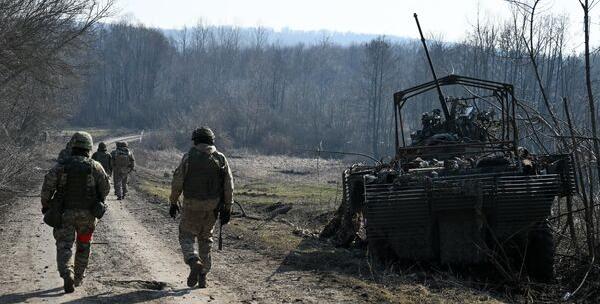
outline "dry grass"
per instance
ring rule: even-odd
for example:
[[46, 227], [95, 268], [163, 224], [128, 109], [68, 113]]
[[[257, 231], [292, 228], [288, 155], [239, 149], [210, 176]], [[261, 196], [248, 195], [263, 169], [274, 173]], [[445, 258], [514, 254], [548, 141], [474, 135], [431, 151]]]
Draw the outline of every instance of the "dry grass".
[[[380, 270], [374, 271], [367, 259], [364, 251], [359, 249], [351, 250], [335, 247], [319, 240], [315, 237], [337, 207], [341, 196], [338, 178], [346, 164], [335, 160], [319, 160], [319, 171], [315, 159], [279, 156], [260, 156], [240, 152], [230, 154], [229, 161], [235, 176], [236, 186], [235, 198], [242, 203], [247, 212], [254, 217], [268, 220], [236, 219], [226, 228], [226, 234], [239, 246], [257, 251], [281, 262], [280, 268], [286, 270], [300, 270], [312, 273], [316, 272], [329, 278], [324, 283], [354, 290], [367, 303], [499, 303], [496, 299], [485, 291], [465, 286], [464, 282], [449, 275], [442, 277], [436, 274], [432, 275], [416, 269], [405, 272]], [[180, 160], [182, 153], [174, 150], [149, 152], [133, 147], [140, 166], [136, 175], [138, 189], [165, 203], [169, 194], [170, 175]], [[271, 218], [267, 208], [276, 201], [293, 207], [288, 213]]]

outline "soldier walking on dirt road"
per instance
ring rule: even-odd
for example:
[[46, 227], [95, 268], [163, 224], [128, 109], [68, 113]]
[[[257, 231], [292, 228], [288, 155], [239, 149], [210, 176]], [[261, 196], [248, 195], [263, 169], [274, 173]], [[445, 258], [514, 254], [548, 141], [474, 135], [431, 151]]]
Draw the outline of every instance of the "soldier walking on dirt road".
[[62, 163], [69, 159], [71, 155], [71, 142], [69, 141], [66, 145], [66, 147], [60, 151], [58, 156], [57, 161], [58, 163]]
[[131, 151], [129, 150], [126, 142], [116, 142], [116, 149], [111, 152], [114, 184], [115, 195], [117, 196], [117, 200], [122, 200], [126, 196], [127, 192], [127, 187], [128, 175], [134, 170], [135, 166], [135, 160]]
[[[170, 198], [170, 215], [174, 218], [179, 211], [178, 199], [182, 192], [184, 196], [181, 213], [181, 219], [179, 227], [179, 239], [185, 263], [189, 265], [190, 271], [187, 281], [188, 287], [194, 287], [197, 283], [200, 288], [206, 288], [206, 276], [211, 268], [211, 247], [213, 242], [212, 233], [218, 216], [223, 226], [229, 222], [233, 200], [233, 178], [226, 157], [214, 147], [214, 133], [207, 127], [203, 127], [194, 131], [192, 135], [194, 146], [183, 157], [174, 173]], [[198, 250], [194, 249], [197, 238]]]
[[[74, 287], [81, 285], [88, 262], [92, 236], [96, 223], [96, 218], [101, 218], [106, 208], [103, 202], [110, 189], [108, 177], [100, 164], [89, 157], [93, 144], [91, 135], [85, 132], [76, 132], [73, 136], [71, 142], [71, 156], [62, 163], [58, 163], [46, 174], [42, 188], [41, 195], [42, 212], [45, 216], [43, 220], [54, 228], [53, 234], [56, 241], [57, 251], [57, 268], [64, 281], [64, 289], [66, 293], [74, 292]], [[71, 261], [73, 244], [76, 239], [76, 249], [74, 267]]]
[[100, 142], [98, 146], [98, 150], [92, 155], [92, 159], [100, 163], [104, 169], [108, 176], [112, 175], [112, 158], [111, 154], [107, 153], [107, 148], [105, 143], [104, 142]]

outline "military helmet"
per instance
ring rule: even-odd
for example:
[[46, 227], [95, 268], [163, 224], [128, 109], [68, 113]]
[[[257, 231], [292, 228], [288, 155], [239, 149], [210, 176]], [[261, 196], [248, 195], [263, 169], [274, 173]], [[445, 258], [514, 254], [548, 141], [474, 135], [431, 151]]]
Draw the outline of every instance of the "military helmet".
[[127, 143], [128, 142], [121, 141], [119, 142], [117, 142], [116, 145], [117, 147], [121, 147], [124, 148], [128, 146]]
[[87, 150], [92, 150], [93, 146], [93, 142], [92, 137], [89, 133], [81, 131], [74, 133], [70, 141], [72, 148], [79, 148]]
[[98, 150], [101, 151], [107, 151], [107, 147], [105, 143], [104, 142], [100, 142], [98, 146]]
[[208, 127], [204, 126], [202, 127], [197, 129], [193, 131], [192, 136], [192, 140], [194, 140], [202, 138], [207, 138], [213, 140], [214, 140], [215, 136], [214, 132]]

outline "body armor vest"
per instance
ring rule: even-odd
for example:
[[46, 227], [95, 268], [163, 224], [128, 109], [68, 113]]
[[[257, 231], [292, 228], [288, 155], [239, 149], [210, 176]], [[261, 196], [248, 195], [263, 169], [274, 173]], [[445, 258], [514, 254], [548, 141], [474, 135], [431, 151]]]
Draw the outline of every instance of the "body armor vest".
[[114, 166], [118, 168], [125, 168], [129, 166], [130, 165], [129, 158], [129, 151], [127, 150], [121, 149], [117, 149], [114, 154]]
[[220, 155], [216, 152], [211, 154], [201, 152], [192, 147], [188, 154], [186, 175], [184, 180], [183, 191], [184, 197], [188, 198], [192, 198], [200, 200], [215, 199], [221, 197], [223, 189], [223, 172], [225, 164]]
[[91, 210], [97, 200], [97, 194], [92, 173], [92, 161], [88, 159], [84, 159], [70, 158], [64, 166], [64, 170], [62, 178], [64, 182], [62, 193], [64, 200], [64, 209], [84, 209]]
[[94, 153], [93, 157], [92, 158], [100, 163], [105, 170], [106, 172], [109, 168], [109, 165], [111, 157], [111, 155], [105, 152], [99, 152], [101, 151]]

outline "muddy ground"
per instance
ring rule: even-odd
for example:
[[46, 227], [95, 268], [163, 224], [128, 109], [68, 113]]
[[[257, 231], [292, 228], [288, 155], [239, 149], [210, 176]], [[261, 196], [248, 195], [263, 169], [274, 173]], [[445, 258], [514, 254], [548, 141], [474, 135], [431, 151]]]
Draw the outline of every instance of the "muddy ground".
[[[131, 191], [125, 201], [116, 201], [112, 192], [108, 199], [109, 211], [98, 224], [93, 243], [89, 270], [84, 284], [72, 294], [63, 295], [62, 282], [56, 271], [54, 241], [50, 228], [43, 224], [39, 200], [39, 187], [13, 201], [0, 203], [0, 303], [256, 303], [493, 303], [507, 300], [479, 285], [475, 288], [465, 281], [445, 272], [424, 271], [418, 267], [391, 271], [372, 268], [363, 250], [338, 249], [317, 237], [318, 232], [331, 216], [341, 199], [339, 176], [346, 165], [345, 161], [281, 156], [263, 156], [241, 151], [228, 151], [236, 183], [236, 195], [248, 216], [235, 218], [224, 229], [224, 250], [213, 250], [213, 270], [209, 276], [209, 289], [191, 289], [184, 285], [188, 270], [182, 259], [177, 238], [177, 221], [168, 217], [167, 195], [171, 173], [182, 154], [178, 151], [145, 151], [137, 142], [137, 137], [131, 137], [132, 144], [139, 164], [130, 183]], [[39, 178], [35, 183], [41, 185], [43, 175], [52, 163], [50, 157], [40, 165]], [[292, 208], [282, 215], [272, 211], [282, 205]]]

